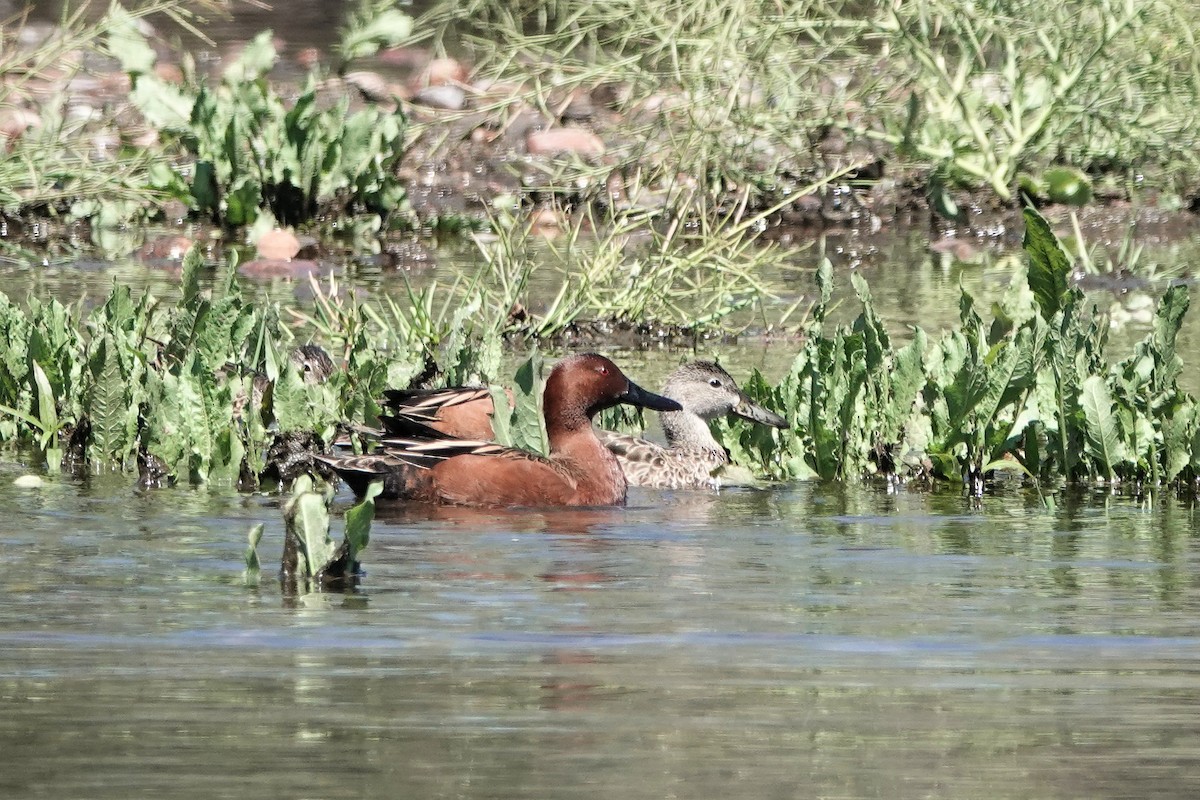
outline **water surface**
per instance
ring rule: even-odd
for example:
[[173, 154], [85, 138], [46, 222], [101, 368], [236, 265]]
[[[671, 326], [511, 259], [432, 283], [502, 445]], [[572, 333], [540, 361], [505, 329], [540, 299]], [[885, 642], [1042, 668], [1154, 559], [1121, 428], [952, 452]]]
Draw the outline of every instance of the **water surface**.
[[1048, 512], [1020, 493], [974, 501], [956, 495], [811, 484], [713, 494], [636, 491], [624, 510], [394, 513], [376, 522], [357, 593], [285, 597], [271, 576], [248, 588], [240, 581], [246, 529], [257, 520], [268, 524], [262, 551], [268, 574], [278, 561], [282, 530], [277, 498], [180, 489], [138, 493], [122, 479], [58, 480], [35, 492], [9, 486], [17, 469], [0, 466], [1, 546], [9, 569], [0, 585], [0, 792], [6, 797], [615, 797], [1062, 798], [1195, 796], [1200, 789], [1200, 586], [1193, 508], [1172, 500], [1146, 506], [1107, 497], [1085, 498]]

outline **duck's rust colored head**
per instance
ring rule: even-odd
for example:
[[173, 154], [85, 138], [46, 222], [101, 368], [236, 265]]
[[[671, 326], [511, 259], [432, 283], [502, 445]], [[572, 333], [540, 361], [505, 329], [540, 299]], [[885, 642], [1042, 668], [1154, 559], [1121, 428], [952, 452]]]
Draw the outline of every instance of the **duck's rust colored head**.
[[594, 353], [587, 353], [567, 357], [555, 365], [546, 381], [543, 405], [548, 434], [553, 438], [553, 430], [572, 430], [590, 426], [591, 417], [602, 410], [624, 403], [661, 411], [679, 411], [682, 407], [678, 402], [643, 389], [633, 382], [608, 358]]

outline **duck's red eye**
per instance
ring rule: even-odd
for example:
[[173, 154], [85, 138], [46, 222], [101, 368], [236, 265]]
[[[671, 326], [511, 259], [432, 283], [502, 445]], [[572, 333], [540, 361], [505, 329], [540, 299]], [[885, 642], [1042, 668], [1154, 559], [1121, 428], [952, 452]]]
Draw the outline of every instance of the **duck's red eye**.
[[598, 365], [596, 368], [597, 372], [602, 375], [608, 375], [609, 373], [607, 366], [602, 365]]

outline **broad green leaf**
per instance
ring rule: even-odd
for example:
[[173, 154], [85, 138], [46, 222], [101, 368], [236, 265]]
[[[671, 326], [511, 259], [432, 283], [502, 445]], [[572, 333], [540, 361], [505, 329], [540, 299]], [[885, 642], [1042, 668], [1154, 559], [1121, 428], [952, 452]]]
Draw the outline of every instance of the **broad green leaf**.
[[151, 73], [138, 78], [130, 93], [130, 100], [150, 124], [159, 129], [173, 131], [188, 131], [196, 100], [178, 87], [160, 79]]
[[924, 363], [924, 352], [926, 348], [926, 335], [920, 327], [914, 329], [914, 338], [910, 343], [896, 352], [891, 364], [890, 375], [892, 393], [883, 411], [880, 432], [885, 442], [892, 443], [899, 437], [903, 424], [910, 416], [918, 394], [926, 382]]
[[1154, 390], [1160, 392], [1173, 387], [1183, 367], [1183, 363], [1176, 350], [1176, 341], [1190, 303], [1189, 286], [1177, 285], [1168, 289], [1160, 301], [1156, 314], [1152, 336], [1156, 355], [1156, 368], [1157, 380]]
[[1068, 277], [1071, 271], [1071, 259], [1045, 219], [1035, 209], [1025, 208], [1024, 213], [1026, 228], [1024, 248], [1029, 257], [1027, 276], [1030, 288], [1038, 304], [1042, 318], [1048, 321], [1062, 308], [1068, 291]]
[[349, 555], [351, 562], [356, 562], [361, 554], [369, 544], [371, 523], [374, 517], [375, 507], [374, 498], [380, 494], [383, 488], [383, 481], [373, 481], [368, 487], [361, 501], [345, 512], [345, 538], [349, 545]]
[[541, 393], [543, 382], [543, 361], [540, 353], [536, 348], [529, 358], [517, 370], [513, 387], [515, 406], [512, 412], [511, 432], [514, 446], [544, 455], [549, 451], [542, 415]]
[[495, 441], [506, 446], [513, 446], [513, 437], [512, 428], [513, 414], [509, 408], [509, 395], [501, 386], [491, 386], [490, 392], [493, 405], [492, 426]]
[[204, 266], [204, 256], [202, 247], [198, 243], [191, 246], [184, 257], [182, 263], [182, 273], [180, 285], [181, 298], [180, 302], [181, 306], [188, 307], [193, 305], [199, 297], [200, 273]]
[[1191, 462], [1190, 443], [1197, 429], [1197, 405], [1189, 398], [1186, 403], [1173, 410], [1162, 424], [1163, 443], [1163, 481], [1173, 482]]
[[297, 554], [304, 562], [295, 564], [297, 577], [312, 578], [333, 559], [337, 549], [329, 537], [329, 517], [326, 499], [323, 494], [315, 490], [311, 476], [298, 477], [294, 483], [292, 496], [284, 506], [284, 516], [289, 536], [298, 549]]
[[60, 427], [55, 396], [46, 373], [40, 364], [35, 359], [32, 363], [32, 370], [37, 388], [37, 405], [38, 417], [42, 432], [41, 445], [44, 449], [52, 442]]
[[273, 385], [272, 396], [272, 410], [279, 429], [283, 432], [311, 429], [315, 420], [311, 409], [308, 388], [304, 383], [297, 370], [288, 362]]
[[223, 78], [226, 83], [234, 86], [257, 80], [266, 76], [275, 63], [277, 55], [273, 42], [273, 33], [269, 30], [264, 30], [243, 48], [242, 52], [225, 70]]
[[1114, 411], [1114, 403], [1105, 380], [1099, 376], [1092, 375], [1083, 381], [1080, 393], [1080, 404], [1085, 418], [1086, 448], [1088, 454], [1111, 481], [1114, 476], [1116, 467], [1126, 460], [1125, 450], [1117, 417]]
[[114, 2], [109, 8], [108, 15], [110, 22], [106, 45], [110, 55], [117, 59], [123, 71], [136, 76], [151, 72], [156, 60], [156, 55], [139, 30], [135, 21], [124, 8]]
[[120, 465], [128, 450], [126, 441], [127, 419], [131, 410], [126, 398], [126, 385], [119, 366], [116, 341], [111, 333], [107, 333], [99, 342], [89, 364], [92, 381], [89, 396], [88, 418], [91, 424], [91, 438], [89, 453], [93, 471], [99, 471], [114, 460]]
[[1036, 477], [1024, 465], [1017, 461], [1009, 459], [997, 459], [983, 465], [982, 471], [985, 473], [999, 471], [1007, 471], [1018, 472], [1031, 478]]

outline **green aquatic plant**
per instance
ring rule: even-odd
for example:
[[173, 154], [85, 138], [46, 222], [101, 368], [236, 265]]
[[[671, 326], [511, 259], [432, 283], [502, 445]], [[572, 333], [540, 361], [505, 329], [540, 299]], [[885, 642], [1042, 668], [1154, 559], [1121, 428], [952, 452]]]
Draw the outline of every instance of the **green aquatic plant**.
[[[181, 199], [226, 225], [249, 225], [266, 212], [287, 225], [307, 221], [319, 211], [385, 216], [401, 209], [406, 196], [393, 167], [402, 153], [406, 120], [401, 110], [387, 112], [373, 106], [351, 113], [347, 95], [331, 103], [321, 101], [316, 75], [310, 74], [297, 99], [289, 102], [271, 85], [267, 77], [277, 58], [269, 30], [255, 37], [226, 69], [216, 86], [194, 77], [180, 88], [147, 71], [142, 60], [125, 54], [122, 61], [135, 83], [132, 99], [153, 126], [176, 139], [191, 160], [186, 170], [192, 177]], [[163, 190], [184, 188], [175, 175], [167, 175]]]
[[519, 366], [515, 374], [511, 390], [512, 395], [511, 409], [509, 395], [503, 388], [492, 387], [492, 399], [495, 410], [492, 416], [492, 423], [496, 441], [506, 445], [542, 454], [548, 454], [549, 448], [542, 408], [542, 394], [545, 376], [544, 361], [539, 351], [535, 349], [528, 359]]
[[737, 421], [720, 423], [736, 462], [755, 464], [778, 479], [809, 474], [824, 478], [850, 478], [867, 475], [921, 476], [960, 481], [977, 493], [990, 472], [1018, 470], [1042, 488], [1065, 482], [1133, 482], [1159, 486], [1200, 476], [1200, 423], [1195, 400], [1178, 385], [1183, 363], [1175, 344], [1188, 304], [1187, 288], [1173, 285], [1160, 299], [1151, 332], [1127, 357], [1111, 363], [1107, 351], [1107, 321], [1068, 280], [1073, 262], [1037, 211], [1025, 211], [1027, 266], [987, 324], [967, 291], [961, 292], [959, 325], [931, 344], [918, 328], [903, 347], [894, 347], [876, 316], [864, 280], [852, 279], [863, 310], [851, 326], [828, 327], [825, 310], [831, 296], [831, 272], [826, 266], [817, 273], [821, 298], [804, 330], [805, 343], [785, 378], [774, 388], [755, 376], [744, 387], [751, 396], [783, 409], [795, 430], [768, 438]]
[[152, 152], [120, 147], [98, 147], [96, 136], [111, 130], [115, 123], [114, 109], [97, 109], [86, 115], [65, 113], [71, 98], [70, 80], [86, 68], [80, 54], [100, 54], [124, 30], [130, 30], [147, 18], [166, 15], [184, 29], [196, 32], [195, 15], [213, 10], [216, 4], [210, 0], [193, 3], [177, 0], [151, 0], [127, 9], [113, 2], [103, 14], [97, 11], [98, 2], [65, 3], [52, 36], [21, 36], [26, 17], [18, 16], [6, 20], [0, 34], [0, 108], [18, 115], [8, 122], [23, 121], [22, 130], [10, 128], [5, 136], [5, 157], [0, 160], [0, 208], [9, 216], [37, 214], [92, 221], [98, 245], [103, 234], [123, 224], [145, 220], [165, 197], [148, 177], [158, 160]]
[[374, 482], [368, 488], [362, 500], [345, 513], [343, 541], [339, 544], [334, 542], [330, 534], [329, 506], [333, 497], [333, 488], [307, 474], [294, 480], [291, 496], [282, 509], [285, 526], [285, 537], [282, 557], [281, 576], [290, 591], [301, 591], [345, 587], [353, 583], [360, 570], [359, 558], [369, 543], [370, 527], [375, 508], [374, 499], [382, 489], [382, 482]]
[[[1042, 489], [1068, 482], [1175, 484], [1200, 476], [1200, 423], [1195, 400], [1179, 386], [1183, 363], [1176, 342], [1189, 301], [1186, 287], [1172, 285], [1160, 298], [1150, 331], [1131, 353], [1115, 361], [1108, 352], [1108, 321], [1069, 279], [1075, 263], [1038, 212], [1026, 210], [1026, 265], [986, 319], [969, 292], [961, 293], [958, 325], [935, 339], [914, 328], [899, 343], [876, 313], [868, 284], [857, 274], [850, 279], [861, 311], [850, 325], [831, 321], [834, 272], [827, 262], [817, 272], [819, 299], [801, 330], [803, 346], [777, 386], [755, 375], [743, 386], [752, 397], [784, 412], [791, 428], [777, 433], [727, 420], [716, 423], [736, 462], [775, 478], [851, 479], [875, 474], [962, 482], [976, 492], [995, 470], [1017, 470]], [[149, 479], [253, 485], [273, 462], [303, 469], [305, 452], [328, 446], [346, 423], [357, 429], [375, 424], [381, 392], [414, 381], [495, 382], [499, 370], [502, 326], [493, 315], [476, 329], [463, 326], [478, 308], [493, 308], [486, 278], [465, 285], [466, 305], [424, 289], [383, 307], [360, 302], [330, 286], [302, 322], [335, 348], [342, 366], [323, 383], [307, 380], [277, 304], [259, 304], [243, 295], [232, 260], [208, 283], [199, 249], [185, 257], [179, 302], [168, 307], [117, 285], [91, 312], [33, 298], [22, 308], [0, 295], [0, 331], [9, 341], [0, 361], [0, 441], [35, 444], [52, 468], [60, 462], [93, 470], [141, 468]], [[541, 452], [545, 447], [540, 410], [541, 356], [536, 352], [518, 371], [512, 398], [496, 392], [496, 434], [504, 441]], [[628, 430], [629, 421], [606, 416], [599, 423]]]
[[279, 305], [246, 299], [236, 278], [236, 260], [230, 260], [209, 287], [201, 276], [208, 268], [198, 247], [185, 256], [179, 302], [167, 307], [145, 292], [135, 301], [128, 288], [115, 283], [106, 301], [84, 316], [82, 309], [31, 298], [22, 308], [0, 293], [0, 331], [8, 341], [0, 362], [0, 442], [33, 442], [53, 468], [64, 458], [74, 467], [96, 471], [141, 469], [150, 483], [172, 480], [254, 485], [267, 467], [272, 446], [294, 440], [316, 448], [330, 441], [343, 423], [373, 424], [378, 410], [374, 402], [388, 386], [405, 386], [420, 369], [427, 341], [396, 338], [396, 332], [365, 317], [349, 343], [350, 357], [322, 383], [309, 378], [294, 353], [294, 334], [282, 323]]

